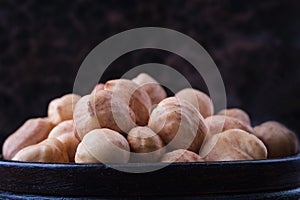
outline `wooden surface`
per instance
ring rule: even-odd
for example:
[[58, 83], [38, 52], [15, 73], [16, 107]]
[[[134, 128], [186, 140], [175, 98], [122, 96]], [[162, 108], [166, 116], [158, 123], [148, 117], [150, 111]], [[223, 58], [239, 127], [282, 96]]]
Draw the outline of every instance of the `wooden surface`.
[[[292, 200], [300, 198], [300, 155], [283, 159], [234, 162], [189, 163], [175, 163], [157, 171], [147, 173], [137, 174], [121, 172], [101, 164], [56, 164], [34, 163], [26, 163], [6, 161], [0, 161], [0, 197], [4, 197], [14, 195], [14, 198], [28, 196], [36, 197], [40, 196], [57, 197], [90, 197], [104, 198], [124, 197], [128, 198], [143, 197], [169, 198], [174, 197], [178, 198], [183, 197], [200, 197], [207, 198], [212, 197], [221, 199], [229, 195], [231, 200], [235, 195], [235, 199], [244, 199], [252, 195], [251, 199], [258, 199], [266, 194], [265, 199], [279, 195], [290, 196]], [[132, 164], [123, 165], [129, 168], [136, 168], [142, 165]], [[145, 164], [146, 165], [160, 165], [160, 163]]]

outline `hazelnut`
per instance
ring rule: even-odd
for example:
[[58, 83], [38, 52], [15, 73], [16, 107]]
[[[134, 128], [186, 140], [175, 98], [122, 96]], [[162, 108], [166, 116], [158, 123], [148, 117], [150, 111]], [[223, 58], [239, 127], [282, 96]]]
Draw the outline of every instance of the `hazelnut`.
[[299, 144], [296, 136], [294, 132], [293, 132], [283, 125], [281, 123], [273, 121], [270, 121], [263, 123], [260, 125], [254, 127], [254, 135], [255, 135], [263, 141], [266, 146], [268, 150], [268, 158], [280, 158], [289, 156], [297, 154], [299, 150]]
[[229, 161], [242, 160], [267, 159], [267, 150], [263, 142], [254, 135], [239, 129], [231, 129], [215, 135], [214, 135], [206, 141], [204, 143], [201, 148], [199, 155], [206, 161]]
[[212, 102], [209, 96], [202, 92], [198, 90], [191, 88], [185, 88], [176, 93], [175, 96], [180, 99], [188, 101], [190, 103], [197, 108], [201, 115], [205, 118], [209, 116], [213, 115], [214, 111], [214, 107]]
[[112, 91], [114, 94], [119, 96], [132, 110], [135, 114], [136, 120], [137, 125], [143, 126], [147, 124], [152, 106], [151, 100], [150, 98], [144, 89], [132, 81], [130, 80], [123, 79], [119, 79], [115, 80], [107, 81], [104, 87], [105, 90]]
[[113, 92], [105, 90], [101, 90], [92, 95], [88, 95], [80, 99], [75, 107], [74, 114], [74, 120], [76, 131], [77, 136], [82, 140], [85, 135], [90, 131], [94, 129], [103, 128], [108, 128], [117, 131], [121, 133], [127, 132], [132, 129], [135, 125], [135, 116], [133, 112], [127, 104], [121, 100], [118, 96], [113, 94]]
[[154, 162], [159, 161], [160, 158], [165, 151], [163, 147], [164, 145], [160, 137], [148, 127], [136, 127], [129, 131], [129, 132], [127, 136], [127, 140], [130, 146], [131, 151], [137, 154], [133, 154], [132, 152], [130, 160], [132, 162]]
[[131, 80], [143, 88], [147, 93], [151, 99], [152, 105], [155, 105], [159, 103], [159, 102], [167, 97], [167, 95], [163, 87], [152, 77], [148, 74], [144, 73], [140, 73], [138, 76]]
[[79, 145], [76, 152], [75, 159], [75, 163], [127, 163], [129, 159], [130, 154], [130, 150], [129, 145], [126, 139], [122, 135], [115, 131], [108, 129], [104, 128], [102, 129], [95, 129], [86, 134], [82, 141]]
[[249, 116], [244, 110], [237, 108], [233, 108], [229, 109], [224, 109], [217, 113], [217, 115], [224, 115], [235, 118], [239, 119], [239, 120], [244, 122], [245, 123], [249, 125], [251, 125], [250, 117]]
[[233, 129], [240, 129], [245, 131], [249, 133], [253, 133], [253, 129], [251, 126], [244, 122], [236, 118], [230, 117], [226, 115], [212, 115], [214, 116], [207, 117], [205, 120], [205, 122], [208, 128], [208, 132], [209, 136], [222, 132], [226, 130]]
[[37, 118], [33, 119], [28, 120], [18, 129], [6, 139], [3, 145], [3, 157], [8, 160], [9, 160], [14, 157], [15, 154], [20, 150], [28, 146], [39, 143], [40, 142], [47, 138], [49, 133], [54, 126], [51, 121], [47, 118]]
[[58, 139], [52, 138], [47, 138], [47, 139], [39, 143], [34, 145], [28, 146], [19, 151], [19, 152], [11, 159], [16, 161], [31, 162], [39, 162], [58, 163], [64, 163], [69, 162], [67, 153], [65, 149], [64, 150], [64, 146]]
[[91, 93], [91, 95], [92, 95], [101, 90], [104, 90], [104, 84], [102, 83], [100, 83], [96, 85]]
[[79, 95], [73, 94], [68, 94], [61, 97], [62, 98], [57, 98], [53, 100], [49, 103], [48, 110], [48, 116], [52, 123], [56, 125], [63, 121], [72, 119], [73, 117], [73, 110], [77, 102], [79, 101], [80, 97]]
[[80, 141], [75, 137], [74, 132], [73, 120], [68, 120], [62, 122], [52, 129], [52, 130], [49, 134], [48, 138], [55, 138], [59, 140], [64, 146], [68, 154], [69, 160], [70, 162], [74, 162], [75, 155], [77, 147]]
[[196, 108], [189, 103], [183, 100], [180, 100], [175, 97], [170, 97], [161, 101], [153, 110], [150, 116], [148, 126], [156, 133], [157, 133], [168, 146], [171, 149], [187, 149], [198, 153], [200, 147], [207, 133], [207, 128], [205, 124], [202, 116]]
[[161, 162], [171, 163], [176, 162], [203, 162], [204, 160], [197, 154], [191, 151], [190, 151], [183, 149], [178, 149], [171, 152], [166, 153], [163, 157], [162, 156]]

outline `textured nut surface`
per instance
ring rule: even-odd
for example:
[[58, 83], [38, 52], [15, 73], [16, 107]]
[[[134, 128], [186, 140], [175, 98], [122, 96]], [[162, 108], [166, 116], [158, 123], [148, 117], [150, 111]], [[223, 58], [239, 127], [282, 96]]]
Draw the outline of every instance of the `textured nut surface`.
[[79, 145], [76, 152], [75, 159], [75, 163], [127, 163], [129, 159], [130, 153], [130, 148], [128, 143], [126, 139], [122, 135], [115, 131], [108, 129], [105, 128], [101, 129], [97, 129], [93, 130], [86, 134], [82, 141]]
[[154, 162], [159, 161], [160, 157], [164, 154], [165, 151], [163, 147], [164, 146], [163, 142], [159, 136], [149, 128], [147, 127], [136, 127], [129, 131], [129, 132], [127, 136], [127, 140], [130, 146], [131, 151], [136, 153], [138, 154], [131, 154], [130, 162]]
[[75, 155], [77, 147], [80, 141], [75, 137], [74, 133], [74, 129], [73, 120], [68, 120], [62, 122], [52, 129], [50, 133], [49, 134], [48, 138], [55, 138], [59, 140], [63, 144], [66, 151], [67, 151], [69, 160], [70, 162], [74, 162]]
[[135, 114], [136, 120], [137, 125], [143, 126], [147, 124], [152, 106], [151, 100], [149, 96], [145, 90], [141, 87], [132, 81], [130, 80], [122, 79], [118, 79], [116, 80], [112, 80], [105, 83], [104, 89], [107, 90], [112, 91], [114, 94], [119, 96], [132, 110]]
[[62, 163], [69, 162], [68, 155], [65, 149], [64, 150], [64, 146], [58, 139], [52, 138], [47, 138], [47, 139], [37, 144], [26, 147], [18, 152], [18, 153], [11, 159], [16, 161], [33, 162], [38, 162], [57, 163]]
[[159, 103], [159, 102], [167, 97], [167, 95], [163, 87], [152, 77], [148, 74], [144, 73], [140, 73], [138, 76], [131, 80], [143, 88], [147, 93], [151, 99], [152, 105], [155, 105]]
[[5, 140], [2, 151], [3, 153], [3, 157], [8, 160], [9, 160], [20, 150], [26, 147], [31, 145], [36, 144], [47, 138], [49, 133], [54, 126], [48, 118], [37, 118], [33, 119], [28, 120], [18, 129]]
[[273, 121], [268, 121], [258, 126], [254, 127], [254, 134], [263, 141], [266, 146], [268, 150], [268, 158], [278, 158], [285, 157], [297, 154], [299, 150], [299, 143], [296, 136], [294, 132], [293, 132], [283, 125], [281, 123]]
[[191, 88], [185, 88], [176, 93], [175, 96], [180, 99], [188, 101], [190, 103], [197, 108], [201, 115], [205, 118], [209, 116], [213, 115], [214, 111], [214, 107], [212, 102], [209, 96], [202, 92], [198, 90]]
[[48, 116], [52, 123], [56, 125], [63, 121], [72, 119], [73, 117], [73, 111], [76, 104], [78, 102], [81, 97], [79, 95], [73, 94], [67, 94], [59, 98], [57, 98], [53, 100], [49, 103], [48, 110]]
[[155, 109], [151, 113], [148, 126], [156, 133], [157, 133], [168, 146], [171, 149], [187, 149], [198, 153], [200, 147], [207, 133], [207, 128], [205, 124], [202, 116], [196, 108], [189, 103], [183, 100], [180, 100], [175, 97], [169, 97], [160, 102]]
[[237, 108], [232, 108], [228, 109], [224, 109], [218, 112], [217, 115], [225, 115], [231, 117], [236, 118], [240, 120], [249, 125], [251, 125], [251, 121], [249, 116], [244, 110]]
[[102, 83], [100, 83], [96, 85], [91, 93], [91, 95], [92, 95], [96, 93], [101, 90], [104, 90], [104, 84]]
[[171, 152], [166, 153], [162, 158], [161, 161], [162, 162], [170, 163], [175, 162], [203, 162], [204, 160], [197, 154], [191, 151], [190, 151], [183, 149], [179, 149]]
[[231, 117], [223, 115], [212, 115], [214, 116], [207, 117], [205, 120], [205, 122], [208, 128], [208, 132], [209, 136], [211, 136], [215, 134], [223, 132], [230, 129], [240, 129], [245, 131], [249, 133], [253, 133], [253, 128], [249, 125], [246, 123], [236, 118]]
[[82, 140], [85, 135], [90, 131], [94, 129], [103, 128], [108, 128], [120, 132], [120, 133], [125, 132], [125, 133], [132, 129], [135, 125], [135, 115], [128, 105], [117, 96], [113, 94], [113, 92], [105, 90], [101, 90], [92, 95], [88, 95], [80, 99], [75, 107], [74, 114], [74, 120], [76, 131], [77, 136]]
[[205, 142], [202, 147], [199, 154], [206, 161], [227, 161], [242, 160], [265, 159], [267, 158], [267, 150], [263, 142], [254, 135], [239, 129], [231, 129], [215, 135], [214, 135]]

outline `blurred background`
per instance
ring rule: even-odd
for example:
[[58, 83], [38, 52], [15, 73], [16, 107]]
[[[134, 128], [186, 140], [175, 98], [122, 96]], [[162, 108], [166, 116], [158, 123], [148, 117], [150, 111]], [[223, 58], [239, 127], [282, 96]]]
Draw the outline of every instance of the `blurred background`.
[[[170, 28], [181, 32], [191, 37], [202, 45], [209, 53], [217, 65], [222, 75], [226, 88], [228, 107], [240, 107], [249, 113], [254, 124], [260, 123], [267, 120], [278, 120], [300, 134], [300, 60], [300, 18], [299, 14], [300, 6], [300, 1], [234, 1], [230, 0], [218, 1], [205, 0], [141, 1], [115, 1], [80, 0], [50, 1], [26, 0], [22, 1], [12, 0], [0, 0], [0, 138], [1, 142], [29, 118], [47, 115], [47, 107], [50, 100], [72, 91], [77, 71], [85, 57], [94, 47], [107, 38], [122, 31], [138, 27], [151, 26]], [[175, 55], [167, 52], [155, 50], [140, 50], [123, 55], [110, 66], [102, 81], [119, 77], [129, 69], [140, 64], [151, 62], [157, 62], [171, 66], [181, 71], [189, 80], [195, 88], [206, 90], [199, 77], [194, 75], [191, 67], [186, 61]]]

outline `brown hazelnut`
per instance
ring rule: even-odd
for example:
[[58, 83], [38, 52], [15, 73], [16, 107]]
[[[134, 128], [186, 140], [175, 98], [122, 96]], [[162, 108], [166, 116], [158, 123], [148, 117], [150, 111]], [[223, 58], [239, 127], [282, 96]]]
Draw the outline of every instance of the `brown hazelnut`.
[[143, 88], [147, 93], [151, 99], [152, 105], [155, 105], [159, 103], [159, 102], [167, 97], [167, 95], [163, 87], [152, 77], [148, 74], [144, 73], [140, 73], [138, 76], [131, 80]]
[[119, 96], [132, 110], [135, 114], [136, 120], [137, 125], [143, 126], [147, 124], [152, 106], [151, 100], [150, 98], [144, 89], [132, 81], [130, 80], [122, 79], [119, 79], [115, 80], [111, 80], [107, 82], [106, 83], [104, 87], [105, 90], [112, 91], [114, 94]]
[[54, 126], [51, 121], [47, 118], [36, 118], [34, 119], [30, 119], [25, 122], [25, 123], [6, 139], [3, 145], [3, 157], [8, 160], [12, 159], [17, 152], [22, 149], [28, 146], [36, 144], [42, 141], [47, 138], [49, 133]]
[[115, 131], [105, 128], [101, 129], [95, 129], [86, 134], [81, 142], [78, 146], [75, 157], [75, 162], [78, 163], [127, 163], [129, 159], [130, 153], [130, 148], [126, 139], [122, 135]]
[[64, 163], [69, 162], [68, 155], [65, 149], [64, 150], [64, 146], [58, 139], [54, 138], [47, 138], [47, 139], [39, 143], [34, 145], [28, 146], [19, 151], [19, 152], [11, 159], [16, 161], [31, 162], [38, 162], [57, 163]]
[[299, 150], [299, 143], [295, 133], [290, 130], [285, 126], [278, 122], [273, 121], [269, 121], [254, 127], [254, 135], [255, 135], [263, 141], [266, 146], [268, 150], [268, 158], [280, 158], [289, 156], [297, 154]]
[[75, 107], [74, 114], [74, 120], [76, 131], [77, 136], [82, 140], [85, 135], [90, 131], [94, 129], [103, 128], [108, 128], [117, 131], [121, 133], [127, 132], [132, 129], [135, 125], [135, 116], [133, 112], [128, 105], [117, 96], [110, 91], [105, 90], [101, 90], [92, 95], [88, 95], [80, 99]]
[[73, 94], [68, 94], [61, 97], [62, 98], [57, 98], [53, 100], [49, 103], [48, 110], [48, 117], [51, 121], [52, 123], [56, 125], [63, 121], [67, 120], [71, 120], [73, 117], [73, 111], [76, 104], [79, 100], [81, 98], [79, 95]]
[[74, 129], [73, 120], [68, 120], [62, 122], [52, 129], [52, 130], [49, 134], [48, 138], [55, 138], [59, 140], [64, 146], [68, 154], [69, 160], [70, 162], [74, 162], [75, 155], [77, 147], [80, 141], [75, 137], [74, 133]]
[[176, 162], [203, 162], [204, 160], [197, 154], [191, 151], [190, 151], [183, 149], [178, 149], [171, 152], [166, 153], [163, 157], [162, 156], [161, 162], [171, 163]]
[[208, 128], [208, 131], [209, 137], [212, 135], [231, 129], [240, 129], [245, 131], [249, 133], [253, 133], [253, 129], [251, 126], [244, 122], [236, 118], [230, 117], [226, 115], [212, 115], [214, 116], [207, 117], [205, 120], [205, 122]]
[[218, 112], [217, 115], [224, 115], [235, 118], [239, 119], [239, 120], [244, 122], [245, 123], [249, 125], [251, 125], [251, 121], [249, 116], [244, 110], [237, 108], [232, 108], [228, 109], [224, 109]]
[[149, 128], [147, 127], [136, 127], [129, 131], [129, 132], [127, 136], [127, 140], [130, 146], [131, 151], [137, 154], [132, 153], [131, 156], [130, 161], [133, 162], [157, 162], [165, 151], [163, 142], [159, 136]]
[[185, 88], [176, 93], [175, 96], [180, 99], [188, 101], [190, 103], [197, 108], [201, 115], [205, 118], [209, 116], [213, 115], [214, 111], [214, 107], [212, 102], [209, 96], [202, 92], [198, 90], [191, 88]]
[[205, 124], [202, 116], [196, 108], [189, 103], [183, 100], [180, 100], [175, 97], [170, 97], [161, 101], [157, 106], [151, 113], [148, 125], [151, 129], [161, 137], [164, 143], [168, 144], [168, 148], [173, 149], [187, 149], [198, 153], [200, 147], [207, 133], [207, 128]]
[[214, 135], [206, 141], [204, 143], [201, 148], [199, 155], [206, 161], [229, 161], [242, 160], [267, 159], [267, 150], [263, 142], [254, 135], [239, 129], [231, 129]]

